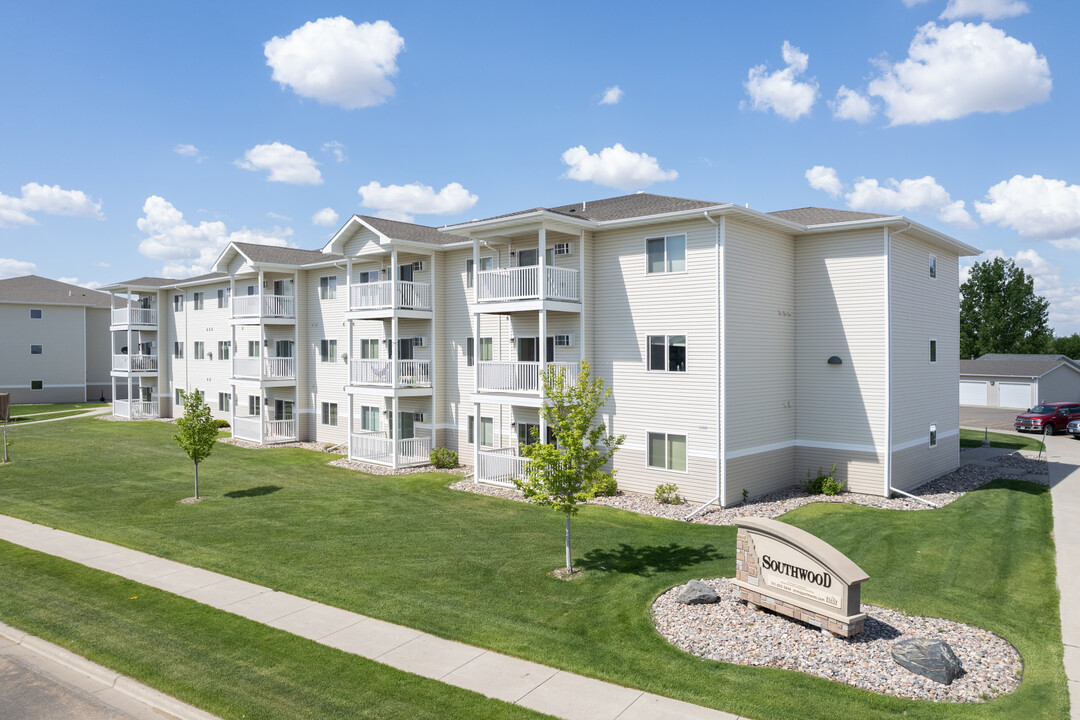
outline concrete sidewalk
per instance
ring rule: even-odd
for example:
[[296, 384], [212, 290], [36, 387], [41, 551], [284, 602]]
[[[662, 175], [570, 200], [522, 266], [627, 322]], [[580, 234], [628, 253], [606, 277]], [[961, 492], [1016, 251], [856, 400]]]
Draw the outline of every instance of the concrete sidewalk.
[[0, 539], [133, 580], [291, 633], [408, 672], [436, 680], [567, 720], [740, 720], [733, 715], [571, 673], [414, 630], [215, 573], [71, 533], [0, 515]]

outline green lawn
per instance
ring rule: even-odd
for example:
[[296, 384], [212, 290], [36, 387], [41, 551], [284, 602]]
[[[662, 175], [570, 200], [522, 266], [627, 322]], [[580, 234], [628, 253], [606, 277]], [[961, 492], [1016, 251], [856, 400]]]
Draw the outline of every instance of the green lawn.
[[[988, 437], [991, 447], [1000, 448], [1038, 451], [1045, 450], [1041, 435], [1026, 435], [1022, 436], [1000, 433], [988, 433]], [[968, 429], [960, 429], [960, 446], [966, 448], [976, 448], [981, 447], [984, 436], [984, 431]]]
[[89, 411], [85, 410], [69, 410], [67, 411], [52, 412], [41, 414], [24, 415], [16, 416], [12, 416], [11, 423], [32, 422], [55, 419], [66, 417], [82, 415]]
[[15, 417], [25, 415], [43, 413], [49, 413], [76, 410], [89, 410], [108, 407], [109, 403], [89, 402], [85, 403], [47, 404], [10, 405], [10, 416]]
[[171, 439], [172, 427], [161, 423], [111, 423], [80, 419], [18, 428], [12, 434], [17, 462], [0, 470], [0, 512], [97, 537], [394, 622], [573, 671], [754, 718], [954, 718], [1065, 718], [1067, 702], [1058, 623], [1049, 493], [1042, 486], [996, 482], [938, 511], [903, 512], [839, 505], [809, 505], [785, 518], [843, 549], [872, 576], [863, 593], [868, 601], [913, 612], [953, 618], [1001, 632], [1025, 657], [1025, 679], [1017, 693], [983, 705], [934, 704], [888, 698], [797, 673], [722, 664], [694, 658], [667, 644], [653, 629], [647, 608], [656, 594], [692, 578], [733, 575], [734, 530], [648, 518], [603, 507], [586, 507], [573, 522], [575, 564], [588, 568], [583, 578], [567, 583], [547, 575], [562, 562], [562, 518], [548, 509], [448, 490], [448, 475], [373, 477], [326, 466], [327, 455], [294, 449], [248, 450], [222, 445], [200, 468], [200, 489], [210, 497], [197, 505], [178, 504], [193, 489], [190, 463]]

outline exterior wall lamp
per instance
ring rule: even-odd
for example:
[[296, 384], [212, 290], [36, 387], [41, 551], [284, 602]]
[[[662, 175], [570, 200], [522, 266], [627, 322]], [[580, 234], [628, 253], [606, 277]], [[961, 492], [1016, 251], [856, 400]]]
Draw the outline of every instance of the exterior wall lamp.
[[828, 358], [827, 364], [832, 365], [842, 365], [842, 359], [838, 356], [835, 355]]

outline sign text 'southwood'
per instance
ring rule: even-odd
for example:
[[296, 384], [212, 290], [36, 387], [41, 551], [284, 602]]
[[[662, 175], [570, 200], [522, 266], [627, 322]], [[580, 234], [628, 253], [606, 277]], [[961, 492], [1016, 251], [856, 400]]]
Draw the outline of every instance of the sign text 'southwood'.
[[735, 583], [740, 589], [740, 598], [753, 607], [766, 608], [821, 628], [837, 635], [848, 637], [862, 632], [866, 616], [860, 612], [861, 583], [868, 579], [868, 575], [844, 555], [820, 539], [802, 530], [780, 522], [761, 518], [744, 517], [735, 520], [738, 528]]

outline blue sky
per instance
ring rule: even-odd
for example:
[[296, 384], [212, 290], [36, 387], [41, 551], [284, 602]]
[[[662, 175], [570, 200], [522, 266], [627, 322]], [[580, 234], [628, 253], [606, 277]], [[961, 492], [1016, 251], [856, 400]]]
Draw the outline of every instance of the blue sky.
[[674, 3], [662, 7], [640, 3], [332, 3], [6, 3], [0, 14], [0, 277], [32, 273], [92, 286], [144, 275], [188, 275], [203, 271], [230, 238], [316, 248], [353, 212], [401, 218], [435, 226], [542, 205], [550, 206], [640, 190], [775, 210], [814, 205], [903, 214], [985, 250], [1018, 259], [1051, 302], [1051, 324], [1059, 335], [1080, 331], [1080, 175], [1075, 128], [1080, 96], [1073, 32], [1080, 23], [1080, 3], [1029, 0], [877, 0], [839, 3]]

